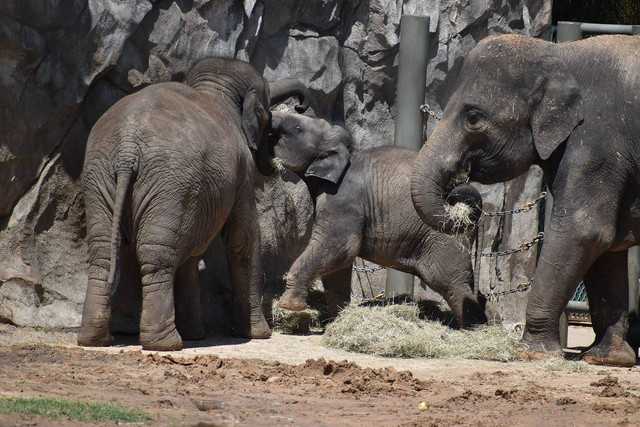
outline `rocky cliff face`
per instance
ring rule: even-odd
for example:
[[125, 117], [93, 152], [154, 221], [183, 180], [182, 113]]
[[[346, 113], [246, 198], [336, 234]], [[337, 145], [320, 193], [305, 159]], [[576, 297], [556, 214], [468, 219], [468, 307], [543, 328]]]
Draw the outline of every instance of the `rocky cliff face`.
[[[521, 33], [541, 37], [550, 22], [550, 1], [466, 0], [315, 0], [302, 2], [293, 0], [128, 0], [52, 0], [34, 1], [10, 0], [0, 3], [0, 179], [3, 190], [0, 196], [0, 319], [20, 325], [71, 327], [79, 325], [86, 283], [86, 254], [83, 199], [79, 185], [86, 139], [92, 124], [117, 100], [151, 83], [180, 79], [191, 65], [203, 57], [215, 55], [248, 60], [270, 80], [294, 76], [309, 86], [316, 100], [309, 113], [343, 123], [352, 131], [358, 148], [392, 144], [399, 27], [401, 14], [431, 14], [431, 28], [427, 102], [438, 112], [445, 107], [463, 57], [481, 38], [493, 33]], [[265, 280], [278, 281], [307, 241], [313, 209], [305, 189], [294, 176], [286, 174], [278, 178], [258, 179], [257, 190], [263, 239]], [[217, 314], [223, 313], [226, 277], [223, 252], [215, 244], [200, 264], [209, 324], [226, 325]], [[484, 190], [488, 208], [510, 207], [512, 203], [533, 198], [538, 194], [540, 177], [538, 173]], [[521, 258], [484, 266], [481, 289], [506, 287], [532, 273], [532, 253]], [[505, 224], [501, 232], [488, 232], [485, 247], [507, 246], [536, 234], [535, 213], [529, 219]], [[116, 321], [119, 329], [130, 330], [135, 327], [136, 265], [132, 262], [118, 298], [122, 301]], [[524, 306], [509, 299], [504, 305], [516, 307], [507, 318], [521, 319]]]

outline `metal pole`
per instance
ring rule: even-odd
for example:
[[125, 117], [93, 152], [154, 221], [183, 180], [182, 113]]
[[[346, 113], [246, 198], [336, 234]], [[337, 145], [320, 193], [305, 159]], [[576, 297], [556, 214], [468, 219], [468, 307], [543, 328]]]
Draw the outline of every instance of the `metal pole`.
[[[426, 16], [403, 15], [401, 19], [400, 32], [399, 64], [398, 69], [396, 108], [395, 136], [393, 145], [419, 151], [423, 142], [423, 117], [420, 107], [425, 99], [430, 17]], [[413, 298], [414, 279], [412, 275], [388, 268], [385, 293], [388, 298], [403, 295]]]
[[638, 314], [639, 280], [640, 274], [640, 246], [633, 246], [628, 251], [628, 260], [629, 306], [629, 316], [637, 318]]
[[558, 43], [565, 42], [580, 40], [582, 39], [581, 23], [575, 22], [559, 21], [557, 25], [557, 39]]
[[[581, 23], [561, 21], [557, 25], [557, 39], [558, 43], [581, 40], [582, 36]], [[568, 332], [568, 322], [567, 311], [566, 309], [560, 314], [559, 325], [560, 343], [563, 348], [567, 348]], [[545, 216], [545, 228], [548, 228], [550, 224], [553, 205], [553, 198], [550, 191], [548, 191], [546, 199]]]

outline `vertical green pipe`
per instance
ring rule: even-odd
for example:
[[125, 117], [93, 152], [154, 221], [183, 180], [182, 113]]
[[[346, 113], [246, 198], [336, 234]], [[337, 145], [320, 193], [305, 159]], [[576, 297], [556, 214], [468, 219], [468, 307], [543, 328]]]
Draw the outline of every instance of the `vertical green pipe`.
[[[398, 69], [396, 107], [395, 136], [394, 145], [414, 150], [419, 151], [423, 142], [423, 116], [420, 108], [425, 99], [430, 17], [426, 16], [403, 15], [401, 19], [400, 32], [399, 64]], [[397, 296], [406, 296], [413, 298], [414, 279], [412, 275], [388, 268], [385, 293], [388, 299]]]
[[[557, 25], [557, 42], [566, 42], [580, 40], [582, 39], [581, 23], [577, 22], [572, 22], [560, 21]], [[568, 320], [566, 311], [563, 311], [560, 316], [560, 323], [559, 330], [561, 347], [566, 348], [567, 347], [568, 335]], [[551, 213], [553, 205], [553, 198], [550, 191], [547, 194], [545, 212], [545, 228], [549, 226], [551, 218]]]

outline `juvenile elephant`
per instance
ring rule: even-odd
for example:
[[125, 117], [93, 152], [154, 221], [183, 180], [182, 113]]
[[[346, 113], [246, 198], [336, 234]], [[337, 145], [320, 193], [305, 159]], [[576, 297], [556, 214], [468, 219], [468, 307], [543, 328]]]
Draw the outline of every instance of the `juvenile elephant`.
[[465, 58], [455, 90], [433, 135], [421, 151], [412, 173], [411, 192], [415, 207], [423, 220], [432, 227], [438, 227], [447, 204], [446, 197], [461, 176], [486, 184], [509, 180], [525, 172], [534, 164], [541, 167], [554, 200], [550, 223], [545, 225], [545, 237], [528, 302], [522, 354], [530, 358], [544, 357], [549, 352], [562, 355], [559, 339], [559, 318], [581, 278], [585, 282], [596, 339], [582, 358], [589, 363], [631, 366], [637, 361], [634, 352], [625, 341], [628, 325], [627, 248], [640, 243], [640, 70], [640, 37], [618, 36], [600, 36], [577, 42], [556, 44], [528, 37], [510, 35], [485, 38]]
[[[300, 175], [307, 184], [315, 204], [315, 220], [309, 244], [290, 269], [286, 281], [286, 290], [278, 303], [279, 307], [294, 310], [306, 309], [307, 288], [314, 279], [322, 277], [329, 312], [333, 316], [350, 301], [352, 263], [357, 256], [376, 263], [416, 275], [445, 298], [460, 326], [499, 320], [489, 309], [488, 314], [473, 294], [473, 274], [469, 249], [470, 238], [475, 228], [473, 222], [466, 230], [468, 236], [459, 238], [436, 231], [422, 223], [411, 203], [409, 181], [409, 174], [417, 153], [402, 148], [386, 147], [363, 151], [351, 151], [351, 135], [343, 128], [321, 119], [314, 119], [296, 114], [273, 112], [271, 126], [277, 143], [273, 146], [274, 162]], [[473, 206], [472, 217], [477, 221], [481, 212], [481, 196], [472, 186], [460, 186], [451, 198]]]
[[142, 310], [140, 324], [140, 342], [145, 350], [177, 350], [182, 348], [182, 339], [175, 326], [174, 294], [179, 306], [188, 305], [177, 318], [185, 338], [195, 339], [204, 337], [200, 317], [197, 258], [220, 231], [226, 244], [233, 294], [234, 331], [237, 335], [255, 338], [269, 338], [270, 331], [261, 312], [260, 243], [254, 192], [255, 166], [251, 150], [257, 148], [269, 118], [269, 105], [296, 94], [302, 101], [301, 110], [308, 106], [308, 92], [297, 80], [286, 80], [270, 84], [247, 63], [227, 59], [209, 58], [199, 62], [187, 73], [185, 83], [171, 82], [152, 85], [117, 102], [95, 123], [88, 140], [83, 174], [89, 253], [89, 275], [81, 328], [78, 334], [78, 344], [88, 346], [110, 345], [113, 341], [109, 328], [111, 298], [119, 280], [119, 258], [124, 240], [135, 248], [142, 275]]

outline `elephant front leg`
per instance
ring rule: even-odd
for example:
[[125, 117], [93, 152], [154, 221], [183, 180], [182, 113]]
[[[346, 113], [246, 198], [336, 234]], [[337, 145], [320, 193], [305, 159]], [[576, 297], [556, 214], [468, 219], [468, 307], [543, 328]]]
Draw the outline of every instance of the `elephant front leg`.
[[466, 252], [455, 250], [459, 247], [454, 243], [437, 247], [439, 251], [435, 256], [423, 259], [418, 266], [418, 274], [421, 280], [442, 296], [449, 306], [460, 328], [464, 328], [483, 323], [500, 324], [500, 319], [497, 313], [493, 314], [490, 303], [485, 309], [478, 301], [472, 290], [473, 286], [473, 274], [469, 254]]
[[349, 305], [351, 297], [351, 287], [352, 269], [350, 265], [344, 268], [325, 275], [322, 279], [327, 307], [327, 309], [331, 318], [336, 318], [341, 310]]
[[227, 249], [228, 266], [232, 283], [233, 301], [234, 333], [238, 336], [252, 338], [267, 338], [271, 336], [271, 331], [264, 316], [261, 305], [262, 291], [260, 257], [260, 235], [253, 193], [240, 201], [231, 214], [223, 231], [223, 236]]
[[[333, 228], [328, 226], [324, 227], [314, 227], [310, 242], [303, 252], [295, 261], [286, 277], [286, 289], [277, 304], [281, 308], [296, 311], [307, 309], [307, 295], [309, 286], [316, 278], [350, 267], [358, 252], [361, 243], [358, 236], [351, 234], [346, 230], [334, 229], [331, 236], [339, 236], [339, 239], [332, 239], [323, 235], [319, 230], [329, 230]], [[344, 289], [337, 295], [331, 295], [330, 298], [344, 298]]]
[[204, 329], [202, 324], [201, 311], [200, 285], [198, 275], [198, 257], [190, 257], [183, 265], [179, 267], [176, 273], [175, 293], [176, 313], [176, 325], [179, 332], [182, 337], [187, 340], [200, 340], [204, 338]]
[[592, 364], [619, 366], [634, 366], [636, 359], [636, 355], [631, 347], [625, 340], [628, 327], [628, 299], [627, 250], [617, 252], [607, 252], [600, 256], [589, 269], [584, 277], [584, 281], [588, 296], [592, 323], [596, 334], [595, 343], [583, 356], [583, 360]]

